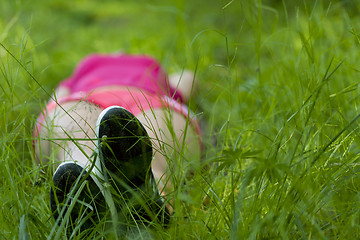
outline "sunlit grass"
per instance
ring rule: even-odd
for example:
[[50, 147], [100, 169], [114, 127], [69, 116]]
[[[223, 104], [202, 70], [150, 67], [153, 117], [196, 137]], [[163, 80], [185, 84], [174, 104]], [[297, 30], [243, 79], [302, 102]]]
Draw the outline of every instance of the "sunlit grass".
[[[156, 238], [190, 239], [309, 238], [341, 239], [359, 237], [359, 142], [358, 115], [360, 78], [358, 62], [359, 50], [358, 3], [349, 1], [219, 1], [171, 1], [133, 2], [101, 1], [77, 1], [73, 3], [61, 1], [8, 1], [0, 2], [0, 40], [6, 49], [0, 48], [1, 149], [0, 187], [0, 238], [9, 239], [16, 238], [43, 239], [48, 237], [55, 224], [49, 208], [49, 194], [51, 175], [41, 173], [43, 169], [33, 163], [32, 130], [37, 116], [53, 87], [72, 72], [75, 66], [84, 56], [93, 52], [110, 52], [120, 51], [153, 55], [171, 72], [187, 69], [196, 69], [199, 88], [191, 103], [191, 107], [204, 124], [203, 135], [204, 150], [202, 166], [194, 170], [190, 178], [186, 178], [187, 173], [178, 173], [173, 179], [179, 179], [176, 195], [176, 211], [168, 229], [155, 232]], [[16, 61], [7, 51], [16, 56]], [[28, 75], [33, 75], [38, 83]]]

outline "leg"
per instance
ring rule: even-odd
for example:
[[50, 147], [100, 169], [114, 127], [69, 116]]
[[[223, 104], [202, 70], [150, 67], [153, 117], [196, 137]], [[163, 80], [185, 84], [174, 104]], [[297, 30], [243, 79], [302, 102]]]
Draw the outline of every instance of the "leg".
[[188, 169], [192, 166], [184, 166], [187, 164], [200, 164], [200, 140], [198, 135], [194, 129], [189, 125], [188, 120], [184, 118], [184, 116], [176, 112], [172, 112], [170, 113], [163, 109], [156, 109], [154, 110], [148, 110], [141, 114], [137, 115], [137, 117], [147, 130], [150, 137], [152, 139], [154, 151], [154, 158], [152, 162], [152, 169], [154, 176], [158, 183], [159, 190], [163, 196], [165, 196], [173, 191], [172, 176], [176, 175], [174, 172], [181, 169]]
[[[154, 151], [154, 158], [152, 164], [152, 170], [157, 181], [159, 190], [164, 195], [166, 195], [174, 190], [171, 177], [176, 169], [183, 169], [186, 160], [190, 160], [190, 164], [199, 164], [200, 162], [201, 149], [200, 138], [193, 127], [183, 115], [173, 111], [169, 112], [164, 109], [147, 110], [143, 114], [139, 114], [137, 117], [147, 129], [150, 137], [153, 141]], [[196, 79], [194, 73], [188, 70], [186, 70], [180, 73], [176, 73], [169, 76], [169, 82], [172, 87], [181, 93], [186, 104], [190, 99], [191, 92], [196, 91]], [[180, 157], [178, 153], [184, 154]]]
[[146, 224], [155, 221], [166, 225], [169, 221], [169, 214], [165, 207], [162, 199], [156, 187], [156, 183], [151, 168], [151, 162], [153, 158], [153, 147], [148, 134], [146, 130], [139, 120], [131, 113], [122, 107], [116, 106], [111, 106], [102, 111], [98, 119], [96, 133], [99, 139], [99, 155], [105, 178], [108, 179], [108, 183], [112, 186], [114, 199], [118, 203], [123, 220], [127, 219], [129, 223], [140, 220], [141, 224]]
[[39, 160], [53, 173], [53, 182], [50, 193], [50, 204], [55, 220], [59, 225], [63, 224], [67, 225], [66, 229], [68, 237], [79, 232], [95, 228], [94, 222], [98, 222], [102, 220], [107, 213], [107, 206], [104, 200], [103, 189], [100, 185], [98, 180], [92, 173], [98, 173], [99, 166], [95, 166], [89, 176], [87, 173], [92, 162], [90, 158], [95, 147], [95, 135], [94, 128], [97, 117], [102, 109], [85, 102], [69, 102], [62, 105], [62, 107], [58, 106], [47, 114], [47, 116], [39, 133], [40, 140], [36, 145], [36, 150]]
[[[95, 147], [94, 142], [95, 136], [94, 127], [96, 123], [96, 120], [102, 109], [86, 102], [68, 102], [48, 113], [44, 123], [39, 133], [40, 138], [40, 142], [36, 143], [35, 147], [38, 158], [42, 164], [49, 164], [53, 171], [61, 162], [72, 161], [78, 162], [83, 166], [89, 165], [88, 157], [91, 156]], [[56, 161], [54, 162], [48, 162], [50, 157]]]

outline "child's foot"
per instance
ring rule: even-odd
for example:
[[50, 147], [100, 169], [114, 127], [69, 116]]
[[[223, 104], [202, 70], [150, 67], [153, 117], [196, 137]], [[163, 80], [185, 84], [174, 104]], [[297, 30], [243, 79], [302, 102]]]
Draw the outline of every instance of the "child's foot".
[[103, 220], [106, 212], [106, 203], [102, 194], [92, 175], [88, 174], [81, 166], [73, 162], [65, 162], [58, 167], [53, 176], [54, 187], [51, 188], [50, 195], [50, 205], [55, 219], [59, 225], [63, 225], [67, 230], [67, 236], [76, 235], [79, 233], [84, 234], [84, 231], [91, 231], [99, 222]]
[[[129, 209], [136, 212], [129, 218], [141, 219], [149, 222], [158, 221], [163, 223], [167, 223], [169, 219], [168, 213], [162, 201], [156, 186], [151, 169], [151, 163], [153, 154], [151, 142], [145, 129], [136, 117], [128, 111], [121, 107], [117, 106], [112, 106], [102, 111], [97, 121], [96, 134], [98, 138], [98, 150], [100, 159], [103, 169], [103, 175], [109, 182], [115, 191], [114, 193], [119, 201], [125, 201], [117, 204], [122, 207], [122, 211], [126, 216]], [[135, 203], [131, 201], [135, 199]]]

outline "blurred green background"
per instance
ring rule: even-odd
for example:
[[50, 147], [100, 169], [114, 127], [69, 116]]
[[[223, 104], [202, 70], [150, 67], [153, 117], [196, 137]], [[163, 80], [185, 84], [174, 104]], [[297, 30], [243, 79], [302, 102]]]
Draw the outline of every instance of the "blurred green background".
[[[225, 62], [218, 64], [226, 64], [227, 53], [224, 47], [228, 28], [242, 27], [227, 23], [225, 13], [222, 8], [226, 2], [216, 1], [135, 1], [1, 1], [1, 28], [3, 29], [1, 37], [2, 42], [9, 47], [15, 43], [23, 43], [27, 46], [16, 46], [25, 48], [27, 52], [32, 52], [32, 57], [36, 66], [44, 66], [44, 70], [39, 77], [42, 81], [54, 80], [54, 84], [69, 75], [77, 63], [88, 54], [96, 52], [103, 52], [110, 53], [120, 51], [128, 53], [147, 54], [152, 55], [161, 61], [169, 71], [175, 71], [187, 67], [193, 67], [201, 54], [207, 64], [214, 63], [214, 58], [219, 58]], [[232, 11], [233, 16], [238, 18], [237, 13]], [[16, 47], [12, 46], [12, 50], [16, 51]]]

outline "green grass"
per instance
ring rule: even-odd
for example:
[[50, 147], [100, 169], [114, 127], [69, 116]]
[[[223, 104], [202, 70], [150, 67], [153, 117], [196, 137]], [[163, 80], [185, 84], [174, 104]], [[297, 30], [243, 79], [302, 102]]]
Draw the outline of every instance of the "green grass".
[[195, 169], [194, 176], [186, 181], [177, 194], [176, 210], [169, 229], [157, 232], [155, 237], [166, 239], [267, 239], [271, 238], [298, 239], [352, 239], [360, 237], [359, 201], [360, 180], [359, 173], [360, 139], [359, 135], [360, 73], [359, 61], [360, 33], [358, 12], [360, 5], [355, 1], [200, 1], [144, 1], [62, 1], [58, 0], [46, 1], [2, 0], [0, 4], [0, 84], [0, 108], [2, 112], [0, 122], [0, 239], [47, 239], [54, 225], [49, 206], [50, 174], [41, 174], [42, 169], [34, 164], [32, 145], [32, 131], [36, 117], [56, 84], [71, 74], [75, 66], [85, 55], [95, 52], [109, 53], [121, 50], [130, 53], [150, 54], [157, 58], [170, 73], [184, 68], [197, 69], [199, 88], [191, 103], [191, 108], [205, 121], [203, 169]]

